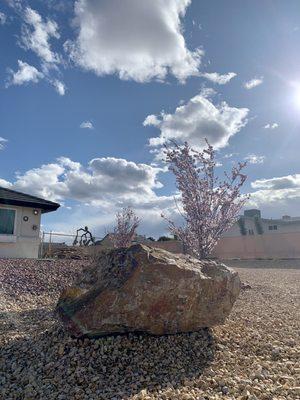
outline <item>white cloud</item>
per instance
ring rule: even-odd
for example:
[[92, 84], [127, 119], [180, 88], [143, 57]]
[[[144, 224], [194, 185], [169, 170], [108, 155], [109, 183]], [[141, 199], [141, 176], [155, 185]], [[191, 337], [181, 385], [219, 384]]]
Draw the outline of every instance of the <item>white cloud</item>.
[[111, 74], [116, 74], [122, 79], [130, 79], [140, 82], [145, 82], [153, 79], [164, 80], [169, 72], [181, 81], [190, 76], [199, 74], [198, 70], [203, 52], [200, 48], [191, 52], [186, 46], [181, 21], [191, 0], [167, 0], [161, 1], [143, 0], [104, 0], [100, 1], [90, 0], [77, 0], [75, 4], [76, 21], [79, 30], [78, 39], [74, 42], [66, 42], [65, 47], [75, 62], [84, 69], [93, 71], [100, 76]]
[[6, 15], [2, 12], [0, 12], [0, 25], [4, 25], [5, 24], [7, 19]]
[[9, 182], [5, 180], [0, 178], [0, 187], [9, 188], [13, 185]]
[[277, 123], [269, 123], [265, 125], [264, 128], [265, 129], [273, 129], [271, 130], [278, 128], [279, 126], [279, 124]]
[[176, 213], [173, 196], [158, 196], [155, 191], [162, 186], [158, 179], [158, 175], [162, 169], [121, 159], [110, 157], [97, 158], [90, 161], [86, 167], [65, 157], [61, 157], [54, 162], [31, 169], [21, 174], [17, 174], [14, 182], [9, 182], [0, 178], [0, 185], [62, 203], [71, 200], [75, 201], [71, 212], [61, 221], [51, 225], [51, 229], [67, 232], [72, 232], [80, 226], [87, 225], [93, 229], [93, 233], [103, 234], [104, 230], [114, 223], [115, 212], [124, 206], [128, 205], [132, 206], [143, 220], [140, 232], [144, 232], [150, 235], [160, 234], [167, 231], [167, 225], [161, 217], [162, 210], [167, 213], [172, 209]]
[[143, 126], [158, 126], [160, 125], [160, 121], [158, 117], [152, 114], [153, 115], [148, 115], [144, 121], [143, 124]]
[[299, 215], [300, 189], [300, 174], [293, 174], [280, 177], [275, 177], [268, 179], [260, 179], [251, 183], [251, 187], [256, 190], [252, 192], [248, 205], [262, 208], [267, 213], [272, 216], [278, 216], [286, 214], [295, 215]]
[[215, 72], [213, 73], [201, 73], [200, 76], [207, 79], [212, 82], [217, 84], [222, 85], [226, 84], [237, 75], [236, 73], [232, 72], [227, 73], [222, 75], [223, 74], [220, 74]]
[[9, 78], [6, 86], [15, 85], [22, 85], [30, 82], [35, 83], [39, 82], [38, 81], [44, 77], [44, 75], [33, 66], [30, 65], [25, 62], [18, 60], [18, 65], [19, 69], [15, 72], [13, 70], [9, 69], [8, 71], [10, 76]]
[[49, 68], [51, 64], [53, 65], [61, 62], [59, 55], [56, 52], [52, 51], [50, 42], [51, 38], [59, 39], [60, 36], [58, 31], [58, 27], [55, 21], [49, 19], [45, 22], [39, 13], [27, 6], [24, 11], [24, 16], [23, 16], [25, 24], [23, 25], [22, 32], [21, 43], [27, 50], [31, 50], [37, 54], [37, 55], [45, 65], [46, 68]]
[[232, 156], [236, 156], [240, 153], [234, 152], [236, 153], [228, 153], [223, 156], [223, 158], [228, 159], [234, 157]]
[[260, 164], [264, 163], [265, 159], [265, 156], [261, 156], [253, 154], [250, 154], [244, 158], [245, 160], [246, 161], [251, 164]]
[[6, 88], [12, 85], [21, 85], [29, 83], [38, 83], [41, 79], [45, 78], [51, 83], [59, 95], [64, 96], [66, 89], [64, 83], [57, 79], [52, 80], [46, 76], [36, 68], [18, 59], [18, 65], [19, 69], [16, 72], [11, 69], [8, 69], [9, 76], [6, 84]]
[[[166, 215], [177, 218], [176, 210], [174, 205], [173, 196], [158, 196], [155, 191], [161, 186], [157, 178], [161, 170], [145, 164], [139, 164], [125, 160], [111, 157], [97, 158], [90, 161], [86, 167], [65, 157], [61, 157], [51, 164], [46, 164], [17, 175], [15, 181], [12, 183], [0, 178], [0, 186], [7, 187], [61, 202], [70, 199], [77, 201], [68, 215], [64, 215], [64, 219], [56, 223], [51, 224], [51, 229], [72, 233], [80, 226], [88, 225], [94, 233], [101, 236], [113, 223], [116, 210], [125, 205], [130, 205], [135, 208], [138, 214], [143, 220], [140, 232], [149, 235], [157, 235], [167, 232], [166, 223], [160, 216], [162, 210]], [[260, 207], [264, 213], [274, 216], [288, 214], [294, 215], [299, 213], [300, 189], [300, 173], [281, 177], [257, 180], [251, 183], [253, 191], [247, 206]]]
[[268, 179], [263, 179], [257, 180], [251, 183], [251, 187], [255, 189], [279, 190], [288, 189], [299, 188], [300, 190], [300, 174], [292, 174], [294, 175], [289, 175], [280, 177], [276, 177]]
[[65, 95], [66, 89], [66, 88], [63, 82], [59, 81], [60, 80], [55, 79], [52, 83], [54, 87], [58, 94], [62, 96]]
[[[64, 217], [57, 222], [52, 222], [51, 225], [44, 228], [49, 231], [52, 230], [67, 233], [74, 234], [79, 227], [87, 225], [95, 237], [102, 238], [109, 230], [110, 232], [115, 223], [115, 215], [116, 211], [120, 211], [122, 204], [114, 205], [86, 205], [81, 203], [73, 206], [71, 211], [64, 213]], [[134, 204], [126, 203], [126, 205], [132, 206], [137, 214], [141, 219], [141, 223], [138, 229], [138, 234], [144, 234], [148, 237], [149, 236], [159, 237], [163, 234], [168, 234], [167, 224], [161, 216], [161, 212], [163, 211], [165, 215], [170, 215], [173, 219], [176, 212], [173, 205], [174, 201], [172, 197], [162, 201], [158, 204], [150, 204], [149, 207], [141, 207], [137, 208]]]
[[11, 7], [18, 11], [22, 11], [22, 0], [6, 0], [6, 1], [10, 7]]
[[8, 140], [2, 137], [0, 137], [0, 150], [4, 149], [5, 145], [5, 144], [7, 141]]
[[155, 120], [153, 115], [147, 117], [144, 122], [144, 125], [152, 125], [157, 126], [160, 130], [160, 136], [151, 138], [149, 142], [151, 146], [158, 146], [163, 144], [172, 139], [179, 141], [188, 141], [192, 146], [199, 147], [203, 146], [205, 137], [216, 148], [220, 148], [226, 146], [230, 137], [237, 133], [247, 122], [246, 118], [249, 110], [245, 108], [238, 108], [230, 107], [225, 101], [219, 105], [215, 105], [207, 98], [201, 94], [194, 97], [184, 104], [176, 108], [174, 114], [167, 114], [163, 112]]
[[244, 88], [246, 88], [248, 90], [252, 89], [262, 84], [263, 83], [263, 79], [265, 78], [261, 77], [259, 78], [254, 78], [244, 83]]
[[90, 129], [90, 130], [94, 129], [93, 123], [90, 121], [85, 121], [80, 124], [80, 128], [85, 129]]
[[139, 164], [125, 160], [111, 157], [101, 158], [97, 158], [90, 161], [86, 167], [65, 157], [60, 157], [55, 163], [45, 164], [40, 167], [29, 170], [22, 174], [18, 173], [16, 179], [13, 183], [14, 188], [49, 199], [61, 201], [68, 199], [76, 200], [93, 204], [115, 204], [125, 202], [131, 202], [137, 205], [143, 203], [154, 202], [159, 200], [153, 190], [162, 186], [157, 179], [157, 174], [162, 170], [145, 164]]
[[13, 187], [17, 190], [23, 191], [27, 193], [39, 196], [50, 200], [54, 200], [62, 199], [66, 189], [64, 182], [60, 180], [65, 171], [65, 169], [61, 163], [52, 163], [50, 164], [45, 164], [40, 167], [32, 169], [27, 171], [23, 174], [17, 173], [15, 182], [13, 182]]
[[21, 85], [28, 82], [32, 82], [37, 83], [40, 79], [44, 79], [53, 86], [59, 95], [64, 96], [66, 89], [65, 85], [61, 80], [56, 78], [60, 75], [58, 64], [62, 63], [62, 57], [56, 52], [51, 49], [51, 39], [59, 39], [60, 35], [58, 31], [58, 26], [56, 22], [50, 19], [45, 20], [37, 11], [29, 7], [23, 6], [21, 1], [9, 1], [9, 5], [15, 9], [17, 13], [21, 15], [23, 20], [21, 35], [18, 43], [23, 49], [33, 51], [39, 57], [40, 65], [40, 70], [30, 65], [19, 60], [19, 70], [15, 72], [9, 68], [10, 77], [6, 86], [13, 85]]

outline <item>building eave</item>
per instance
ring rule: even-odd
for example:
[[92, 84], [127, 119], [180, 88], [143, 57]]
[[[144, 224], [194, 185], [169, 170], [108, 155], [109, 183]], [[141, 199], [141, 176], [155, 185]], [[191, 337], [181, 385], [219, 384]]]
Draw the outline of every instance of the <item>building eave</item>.
[[23, 207], [27, 207], [31, 208], [40, 209], [42, 213], [46, 213], [50, 212], [55, 211], [60, 207], [60, 204], [47, 200], [20, 192], [10, 189], [0, 187], [0, 205], [16, 206]]

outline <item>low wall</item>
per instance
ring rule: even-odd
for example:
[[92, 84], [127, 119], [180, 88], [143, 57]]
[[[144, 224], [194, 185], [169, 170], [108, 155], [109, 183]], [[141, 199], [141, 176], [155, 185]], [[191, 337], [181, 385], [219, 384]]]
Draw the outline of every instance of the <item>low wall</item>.
[[238, 258], [244, 259], [267, 258], [300, 258], [300, 233], [296, 232], [291, 233], [278, 233], [270, 235], [265, 234], [263, 235], [245, 236], [235, 237], [225, 237], [221, 238], [213, 252], [212, 256], [225, 259]]
[[180, 241], [170, 240], [171, 241], [167, 241], [153, 242], [147, 243], [148, 246], [162, 249], [175, 253], [183, 253], [183, 246], [181, 242]]
[[[232, 237], [225, 237], [221, 238], [212, 254], [212, 258], [227, 259], [237, 258], [244, 259], [292, 258], [300, 258], [300, 232], [294, 232], [290, 233], [278, 233], [270, 235], [266, 234], [262, 235]], [[158, 248], [161, 248], [174, 253], [184, 253], [181, 241], [170, 240], [172, 241], [152, 242], [147, 245]]]
[[[232, 259], [236, 258], [243, 259], [294, 258], [300, 258], [300, 232], [295, 232], [293, 233], [280, 233], [269, 235], [268, 234], [248, 236], [230, 237], [225, 237], [221, 238], [212, 254], [212, 258], [227, 259]], [[183, 253], [183, 247], [181, 241], [169, 240], [171, 241], [151, 242], [147, 243], [148, 246], [163, 249], [175, 253]], [[103, 250], [106, 246], [89, 246], [85, 251], [92, 256]]]
[[[183, 253], [183, 247], [181, 242], [180, 241], [170, 240], [171, 241], [166, 241], [156, 242], [150, 241], [144, 244], [150, 247], [159, 248], [175, 253]], [[96, 256], [97, 255], [102, 251], [110, 248], [110, 246], [106, 245], [95, 245], [97, 246], [93, 246], [83, 247], [83, 251], [88, 255], [92, 257]]]

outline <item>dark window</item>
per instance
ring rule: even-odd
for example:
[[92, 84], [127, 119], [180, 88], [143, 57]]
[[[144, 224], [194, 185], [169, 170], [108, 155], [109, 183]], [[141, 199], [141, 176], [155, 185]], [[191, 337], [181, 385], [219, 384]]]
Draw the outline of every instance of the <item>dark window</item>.
[[277, 230], [278, 229], [277, 225], [272, 225], [267, 228], [270, 230]]
[[253, 229], [249, 229], [248, 232], [249, 235], [254, 235], [254, 230]]
[[15, 214], [15, 210], [5, 209], [0, 209], [0, 234], [5, 234], [10, 235], [14, 234]]

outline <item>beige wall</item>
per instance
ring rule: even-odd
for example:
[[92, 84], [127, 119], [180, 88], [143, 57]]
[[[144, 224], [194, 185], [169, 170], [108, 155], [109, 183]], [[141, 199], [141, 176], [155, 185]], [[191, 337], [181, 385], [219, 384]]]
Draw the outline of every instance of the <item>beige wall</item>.
[[171, 240], [170, 241], [152, 242], [148, 242], [147, 245], [151, 247], [159, 248], [175, 253], [183, 253], [183, 247], [181, 241]]
[[[234, 237], [225, 237], [221, 238], [213, 252], [211, 257], [226, 259], [239, 258], [244, 259], [267, 258], [300, 258], [300, 232], [293, 232], [289, 233], [278, 233], [275, 235], [272, 234], [240, 236]], [[167, 250], [176, 253], [183, 253], [182, 243], [178, 241], [167, 241], [165, 242], [154, 242], [149, 245]]]
[[[213, 252], [211, 257], [216, 257], [222, 259], [232, 259], [236, 258], [245, 259], [251, 259], [260, 258], [264, 259], [269, 258], [300, 258], [300, 232], [291, 232], [289, 233], [278, 233], [275, 235], [271, 234], [228, 237], [222, 237]], [[183, 250], [181, 242], [173, 240], [172, 241], [158, 242], [150, 242], [146, 244], [157, 248], [161, 248], [174, 253], [182, 253]], [[106, 247], [102, 246], [90, 246], [84, 249], [91, 255], [94, 255]]]
[[[183, 251], [183, 247], [181, 242], [180, 241], [171, 240], [169, 241], [156, 242], [150, 241], [144, 244], [150, 247], [160, 248], [175, 253], [182, 253]], [[87, 254], [93, 257], [97, 255], [102, 251], [110, 248], [112, 247], [108, 245], [108, 242], [104, 242], [106, 243], [104, 244], [93, 246], [82, 247], [83, 251]]]
[[[40, 238], [39, 240], [41, 210], [38, 210], [38, 215], [34, 215], [33, 211], [36, 210], [32, 208], [13, 206], [8, 206], [0, 205], [0, 208], [11, 209], [16, 211], [14, 234], [12, 235], [0, 235], [0, 258], [37, 258], [38, 256]], [[22, 220], [26, 216], [28, 217], [28, 221]], [[34, 224], [37, 228], [35, 231], [33, 228]]]
[[258, 235], [250, 236], [226, 237], [222, 237], [214, 250], [212, 255], [219, 258], [229, 259], [232, 258], [251, 259], [256, 258], [300, 258], [300, 232], [292, 232], [288, 233], [283, 233]]

